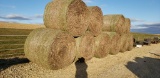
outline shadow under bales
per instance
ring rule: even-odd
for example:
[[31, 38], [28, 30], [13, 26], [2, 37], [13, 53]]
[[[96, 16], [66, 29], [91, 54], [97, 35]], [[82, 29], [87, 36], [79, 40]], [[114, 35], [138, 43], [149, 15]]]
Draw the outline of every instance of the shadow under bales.
[[142, 58], [138, 57], [136, 57], [135, 60], [135, 62], [128, 62], [126, 66], [129, 70], [135, 74], [138, 78], [160, 78], [160, 59], [153, 58], [147, 57]]
[[76, 73], [75, 78], [88, 78], [88, 76], [87, 71], [86, 71], [88, 66], [85, 62], [85, 60], [82, 56], [82, 58], [79, 58], [78, 61], [75, 62], [76, 69]]
[[0, 59], [0, 71], [2, 71], [13, 65], [21, 64], [26, 63], [30, 62], [29, 61], [27, 58], [23, 58], [15, 57], [16, 58], [4, 59]]

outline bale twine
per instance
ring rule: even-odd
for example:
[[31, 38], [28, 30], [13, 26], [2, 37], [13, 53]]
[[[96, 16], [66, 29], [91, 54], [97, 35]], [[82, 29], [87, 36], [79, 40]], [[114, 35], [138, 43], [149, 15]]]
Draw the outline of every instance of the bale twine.
[[90, 20], [89, 18], [90, 23], [88, 29], [93, 35], [93, 36], [97, 36], [102, 32], [103, 20], [103, 14], [101, 10], [102, 9], [97, 6], [90, 6], [92, 7], [88, 7], [88, 8], [90, 12]]
[[128, 35], [126, 34], [124, 34], [119, 37], [121, 38], [120, 45], [120, 52], [124, 52], [128, 50], [128, 45], [129, 47], [128, 40]]
[[44, 24], [47, 28], [60, 29], [68, 32], [71, 33], [72, 36], [80, 36], [84, 34], [87, 29], [89, 25], [88, 16], [89, 18], [89, 11], [85, 3], [81, 0], [55, 0], [47, 4], [45, 9], [44, 16]]
[[111, 46], [109, 54], [115, 55], [115, 54], [119, 53], [121, 44], [120, 43], [121, 40], [120, 35], [115, 32], [106, 32], [109, 36], [111, 40], [110, 43], [111, 45], [109, 46]]
[[52, 70], [60, 69], [69, 65], [74, 61], [75, 55], [75, 41], [73, 37], [69, 34], [65, 32], [63, 32], [59, 30], [43, 28], [39, 28], [41, 29], [36, 29], [30, 33], [26, 40], [24, 47], [25, 56], [31, 61], [39, 65], [48, 69], [54, 69]]
[[108, 34], [104, 32], [101, 33], [101, 34], [96, 37], [95, 38], [95, 50], [94, 48], [95, 52], [94, 51], [95, 54], [94, 55], [95, 57], [100, 58], [106, 57], [109, 53], [111, 44], [110, 43], [110, 38]]
[[80, 37], [76, 38], [75, 37], [76, 43], [76, 50], [77, 48], [76, 53], [76, 57], [75, 61], [79, 60], [78, 59], [78, 58], [82, 58], [83, 57], [86, 61], [91, 59], [94, 55], [94, 49], [93, 51], [94, 47], [94, 44], [95, 40], [92, 34], [88, 32], [86, 34]]
[[127, 39], [128, 43], [128, 49], [126, 50], [131, 51], [133, 48], [133, 43], [134, 45], [133, 40], [133, 36], [130, 32], [128, 35], [128, 41]]
[[104, 31], [111, 32], [115, 32], [119, 34], [123, 34], [125, 30], [122, 26], [124, 25], [124, 22], [125, 20], [123, 15], [104, 15], [103, 18], [103, 24], [104, 22], [102, 30]]
[[125, 33], [130, 33], [130, 31], [131, 23], [129, 18], [125, 18], [124, 28], [125, 26], [124, 30], [125, 28]]

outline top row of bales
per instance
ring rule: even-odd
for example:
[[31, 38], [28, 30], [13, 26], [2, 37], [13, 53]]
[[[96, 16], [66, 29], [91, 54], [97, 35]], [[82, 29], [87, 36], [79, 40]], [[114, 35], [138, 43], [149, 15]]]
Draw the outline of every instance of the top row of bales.
[[[98, 36], [102, 31], [115, 32], [119, 34], [129, 33], [130, 31], [130, 20], [122, 15], [104, 15], [103, 17], [103, 14], [100, 8], [96, 6], [92, 6], [87, 7], [85, 3], [81, 0], [55, 0], [49, 3], [48, 3], [45, 9], [44, 16], [44, 24], [47, 28], [58, 29], [68, 32], [72, 35], [72, 36], [77, 37], [81, 36], [85, 34], [87, 30], [91, 32], [93, 35], [94, 36]], [[128, 25], [124, 25], [124, 23], [126, 24]]]
[[92, 32], [94, 36], [96, 36], [101, 33], [103, 21], [103, 16], [102, 12], [100, 8], [95, 6], [96, 7], [87, 7], [85, 3], [81, 0], [55, 0], [47, 4], [44, 14], [44, 24], [47, 28], [58, 29], [68, 32], [72, 35], [72, 36], [77, 37], [84, 35], [86, 32], [88, 30]]
[[61, 69], [73, 63], [71, 62], [78, 60], [78, 58], [84, 57], [86, 61], [87, 60], [90, 60], [93, 56], [102, 58], [107, 56], [109, 53], [112, 54], [116, 54], [121, 50], [119, 49], [127, 46], [123, 44], [123, 47], [120, 47], [121, 41], [122, 40], [124, 44], [126, 39], [122, 39], [122, 38], [122, 34], [126, 34], [129, 33], [130, 29], [129, 28], [130, 21], [126, 21], [123, 15], [107, 15], [103, 16], [103, 14], [100, 8], [96, 6], [88, 7], [86, 5], [82, 0], [54, 0], [46, 5], [45, 11], [44, 14], [44, 25], [47, 27], [43, 29], [37, 29], [32, 32], [31, 33], [26, 40], [24, 50], [25, 50], [25, 54], [29, 60], [46, 68], [51, 69]]

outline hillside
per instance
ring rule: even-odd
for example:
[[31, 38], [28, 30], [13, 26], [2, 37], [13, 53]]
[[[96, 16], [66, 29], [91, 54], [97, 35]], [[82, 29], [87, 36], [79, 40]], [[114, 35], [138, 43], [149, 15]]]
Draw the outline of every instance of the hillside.
[[34, 24], [28, 24], [14, 23], [10, 23], [4, 22], [0, 22], [0, 28], [6, 28], [19, 29], [31, 29], [42, 28], [46, 27], [44, 25]]

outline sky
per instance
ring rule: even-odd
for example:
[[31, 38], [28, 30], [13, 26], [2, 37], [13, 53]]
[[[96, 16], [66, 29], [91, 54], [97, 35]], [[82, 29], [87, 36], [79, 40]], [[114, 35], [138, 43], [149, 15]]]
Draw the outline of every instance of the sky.
[[[112, 14], [123, 14], [126, 18], [130, 18], [131, 22], [131, 32], [137, 32], [155, 34], [160, 34], [160, 0], [83, 0], [86, 4], [88, 6], [96, 6], [100, 7], [103, 13], [103, 15]], [[25, 23], [32, 24], [43, 24], [43, 16], [45, 7], [51, 0], [0, 0], [0, 21], [7, 22]]]

